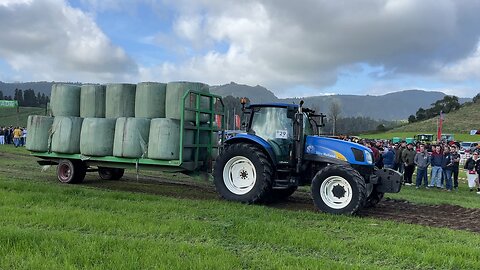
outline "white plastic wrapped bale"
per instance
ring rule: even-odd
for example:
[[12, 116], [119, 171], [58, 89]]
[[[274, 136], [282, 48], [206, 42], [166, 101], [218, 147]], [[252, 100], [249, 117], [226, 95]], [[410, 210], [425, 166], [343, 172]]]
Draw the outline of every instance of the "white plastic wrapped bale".
[[55, 117], [52, 128], [52, 132], [51, 151], [59, 153], [74, 154], [80, 153], [80, 137], [83, 119], [79, 117], [66, 117], [58, 116], [60, 117]]
[[54, 119], [53, 117], [43, 116], [31, 115], [28, 117], [27, 130], [26, 149], [31, 151], [40, 152], [48, 152], [48, 143], [51, 129], [53, 124]]
[[135, 96], [136, 84], [108, 84], [106, 88], [106, 100], [105, 117], [108, 118], [130, 117], [134, 117], [135, 113]]
[[114, 143], [113, 150], [113, 155], [117, 157], [138, 158], [145, 157], [148, 149], [149, 136], [150, 124], [150, 119], [144, 118], [129, 118], [123, 117], [117, 119], [115, 129]]
[[[175, 160], [179, 159], [180, 137], [180, 121], [175, 119], [163, 118], [159, 118], [155, 119], [152, 119], [150, 127], [148, 158], [152, 159], [169, 160]], [[185, 130], [184, 144], [193, 144], [194, 140], [194, 132], [191, 130]], [[191, 161], [193, 157], [193, 152], [192, 148], [184, 148], [183, 157], [183, 161]]]
[[[208, 85], [202, 83], [190, 82], [168, 82], [166, 89], [166, 105], [165, 103], [166, 118], [181, 119], [181, 113], [183, 98], [184, 94], [189, 90], [191, 90], [205, 93], [209, 93], [209, 89]], [[192, 95], [192, 98], [187, 98], [185, 101], [185, 107], [190, 108], [195, 108], [196, 102]], [[204, 97], [200, 101], [200, 105], [201, 109], [209, 109], [209, 99]], [[185, 114], [185, 121], [195, 121], [195, 112], [187, 111]], [[204, 122], [208, 121], [208, 115], [204, 114], [200, 114], [200, 121]]]
[[71, 116], [78, 117], [80, 114], [80, 96], [81, 90], [80, 86], [64, 84], [52, 84], [51, 97], [50, 105], [53, 116]]
[[80, 117], [87, 118], [101, 118], [105, 117], [106, 90], [106, 87], [103, 85], [82, 85], [81, 89], [80, 104]]
[[115, 131], [116, 119], [108, 118], [84, 118], [82, 126], [80, 140], [80, 153], [84, 155], [91, 156], [113, 156], [113, 151], [114, 137]]
[[150, 82], [143, 82], [138, 84], [136, 88], [135, 105], [135, 117], [152, 118], [165, 118], [165, 106], [166, 88], [166, 84], [162, 83]]

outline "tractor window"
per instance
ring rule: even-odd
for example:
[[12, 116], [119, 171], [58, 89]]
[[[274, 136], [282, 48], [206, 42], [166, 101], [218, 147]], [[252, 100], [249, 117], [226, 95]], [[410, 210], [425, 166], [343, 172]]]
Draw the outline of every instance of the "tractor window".
[[293, 128], [292, 119], [287, 117], [287, 108], [265, 107], [259, 107], [254, 113], [250, 129], [258, 136], [266, 140], [289, 139], [293, 139]]
[[303, 113], [304, 124], [303, 126], [304, 130], [304, 134], [307, 135], [314, 135], [316, 134], [313, 127], [312, 122], [308, 117], [306, 113]]

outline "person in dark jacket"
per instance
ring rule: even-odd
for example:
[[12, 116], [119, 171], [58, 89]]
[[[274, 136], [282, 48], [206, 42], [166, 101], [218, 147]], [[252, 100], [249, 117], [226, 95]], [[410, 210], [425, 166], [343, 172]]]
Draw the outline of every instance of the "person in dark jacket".
[[432, 173], [431, 178], [430, 187], [434, 187], [437, 186], [438, 188], [442, 188], [441, 182], [443, 170], [442, 169], [443, 162], [444, 157], [442, 151], [441, 153], [441, 149], [440, 145], [436, 145], [433, 149], [434, 149], [431, 156]]
[[445, 186], [447, 191], [452, 191], [452, 180], [453, 166], [454, 166], [452, 157], [448, 146], [446, 146], [444, 152], [444, 158], [442, 164], [442, 169], [444, 173], [445, 182]]
[[458, 182], [460, 158], [461, 158], [457, 148], [456, 145], [452, 145], [450, 148], [451, 155], [453, 162], [453, 172], [452, 170], [453, 176], [453, 186], [455, 190], [458, 190]]
[[425, 145], [421, 144], [419, 146], [419, 151], [415, 156], [414, 162], [417, 167], [416, 186], [417, 190], [418, 189], [422, 186], [422, 180], [424, 180], [424, 185], [427, 189], [428, 183], [428, 167], [430, 164], [430, 157], [426, 149], [425, 150]]
[[395, 165], [394, 164], [394, 169], [401, 173], [405, 172], [404, 171], [404, 169], [402, 159], [402, 153], [406, 148], [406, 142], [402, 140], [401, 144], [396, 146], [395, 151], [395, 157], [394, 161]]
[[407, 149], [402, 152], [402, 161], [404, 164], [405, 170], [404, 177], [405, 185], [410, 186], [412, 185], [412, 179], [413, 173], [415, 169], [414, 159], [415, 159], [416, 152], [413, 148], [413, 145], [414, 144], [410, 143], [407, 145]]
[[478, 178], [480, 170], [480, 161], [478, 152], [474, 152], [471, 157], [467, 159], [464, 165], [464, 169], [468, 170], [467, 171], [467, 175], [468, 185], [470, 189], [472, 192], [477, 185], [477, 194], [480, 194], [480, 185], [478, 185]]

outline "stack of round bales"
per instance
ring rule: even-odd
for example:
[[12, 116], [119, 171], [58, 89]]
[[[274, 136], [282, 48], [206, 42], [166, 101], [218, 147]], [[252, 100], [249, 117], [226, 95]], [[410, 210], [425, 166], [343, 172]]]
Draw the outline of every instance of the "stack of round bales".
[[135, 113], [135, 94], [136, 84], [108, 84], [106, 88], [106, 94], [105, 117], [108, 118], [131, 117], [134, 117]]
[[[166, 91], [166, 105], [165, 103], [166, 118], [181, 119], [183, 97], [187, 91], [191, 90], [200, 92], [205, 93], [209, 93], [209, 89], [208, 85], [202, 83], [190, 82], [171, 82], [167, 84]], [[191, 97], [187, 97], [185, 101], [185, 108], [195, 108], [196, 102], [196, 98], [193, 94]], [[200, 99], [200, 109], [209, 109], [209, 99], [205, 97]], [[185, 121], [195, 121], [195, 112], [189, 111], [185, 111]], [[201, 114], [200, 121], [202, 122], [206, 122], [209, 120], [207, 114]]]
[[59, 153], [73, 154], [80, 153], [80, 136], [82, 125], [83, 118], [78, 117], [64, 116], [57, 116], [54, 120], [52, 128], [52, 138], [51, 151]]
[[117, 157], [138, 158], [145, 157], [148, 147], [149, 136], [150, 126], [150, 119], [144, 118], [121, 117], [117, 119], [115, 129], [114, 141], [113, 150], [113, 155]]
[[[156, 119], [152, 119], [150, 128], [148, 158], [166, 160], [175, 160], [179, 159], [180, 147], [180, 121], [175, 119], [163, 118], [158, 118]], [[194, 143], [194, 130], [185, 129], [183, 141], [184, 141], [184, 145]], [[193, 157], [193, 148], [183, 147], [183, 161], [190, 161]]]
[[80, 104], [80, 117], [88, 118], [87, 117], [101, 118], [105, 117], [106, 90], [106, 87], [103, 85], [82, 85], [81, 89]]
[[85, 118], [82, 125], [80, 140], [80, 153], [84, 155], [93, 156], [113, 156], [113, 151], [114, 137], [115, 131], [116, 119], [106, 118]]
[[48, 152], [48, 144], [50, 133], [54, 119], [53, 117], [32, 115], [28, 117], [27, 130], [28, 130], [26, 144], [26, 149], [31, 151], [40, 152]]
[[51, 109], [53, 116], [80, 116], [80, 98], [81, 90], [80, 86], [64, 84], [53, 84], [51, 92], [51, 99], [50, 103]]
[[135, 103], [135, 117], [146, 118], [165, 118], [165, 108], [166, 88], [166, 84], [162, 83], [150, 82], [143, 82], [138, 84], [136, 88]]

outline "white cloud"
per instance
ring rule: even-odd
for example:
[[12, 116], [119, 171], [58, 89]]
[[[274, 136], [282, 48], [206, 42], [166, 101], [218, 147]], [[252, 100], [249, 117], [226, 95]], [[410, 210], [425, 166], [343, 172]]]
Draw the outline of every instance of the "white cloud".
[[73, 8], [62, 0], [39, 0], [35, 1], [2, 1], [0, 7], [0, 58], [7, 62], [17, 74], [25, 74], [24, 79], [44, 80], [93, 81], [127, 80], [137, 73], [136, 63], [128, 56], [124, 50], [112, 44], [108, 37], [100, 30], [93, 19], [78, 9]]

